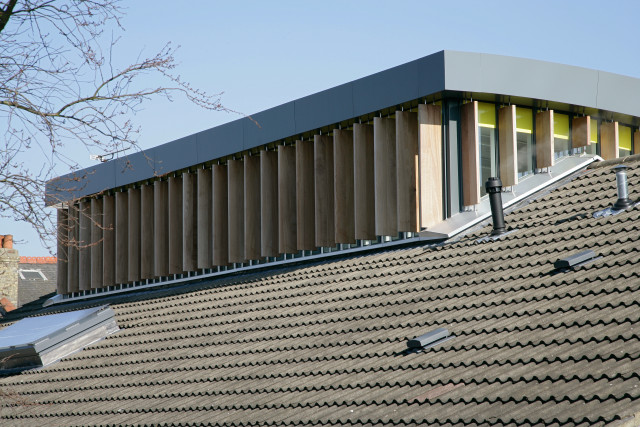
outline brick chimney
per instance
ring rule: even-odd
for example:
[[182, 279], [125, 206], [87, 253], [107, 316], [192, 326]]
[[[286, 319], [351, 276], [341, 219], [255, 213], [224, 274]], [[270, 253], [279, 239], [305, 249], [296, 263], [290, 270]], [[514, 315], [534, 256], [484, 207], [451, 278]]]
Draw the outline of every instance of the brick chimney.
[[18, 294], [18, 268], [20, 257], [17, 249], [13, 249], [13, 235], [0, 235], [1, 248], [0, 249], [0, 298], [5, 297], [15, 306], [17, 306]]

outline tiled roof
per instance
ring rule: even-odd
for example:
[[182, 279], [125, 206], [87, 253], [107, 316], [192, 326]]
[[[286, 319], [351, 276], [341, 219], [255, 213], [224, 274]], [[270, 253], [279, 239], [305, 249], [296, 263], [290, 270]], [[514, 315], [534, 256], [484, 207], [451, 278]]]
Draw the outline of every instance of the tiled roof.
[[56, 291], [56, 279], [57, 265], [48, 262], [40, 263], [21, 263], [19, 265], [19, 270], [36, 270], [42, 272], [42, 273], [46, 279], [28, 279], [26, 280], [19, 277], [18, 282], [18, 306], [22, 306], [38, 299], [44, 295], [50, 294]]
[[[411, 247], [221, 279], [204, 284], [111, 298], [122, 331], [48, 368], [0, 379], [3, 424], [50, 425], [199, 423], [224, 425], [375, 424], [406, 424], [421, 423], [481, 425], [602, 425], [640, 412], [640, 206], [614, 216], [595, 219], [590, 215], [616, 201], [615, 176], [609, 167], [585, 170], [568, 183], [506, 215], [507, 225], [518, 230], [497, 241], [477, 242], [491, 230], [488, 225], [441, 245]], [[439, 327], [446, 327], [456, 338], [420, 353], [405, 354], [407, 340]], [[553, 261], [590, 248], [601, 258], [570, 271], [554, 271]], [[630, 162], [630, 194], [640, 196], [640, 166]], [[17, 309], [23, 316], [36, 308]]]

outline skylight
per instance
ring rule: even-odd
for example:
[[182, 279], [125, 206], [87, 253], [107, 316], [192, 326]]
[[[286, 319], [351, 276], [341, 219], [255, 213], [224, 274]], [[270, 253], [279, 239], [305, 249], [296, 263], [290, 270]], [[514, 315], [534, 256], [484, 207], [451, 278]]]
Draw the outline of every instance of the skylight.
[[43, 274], [41, 270], [22, 270], [22, 269], [18, 271], [21, 278], [20, 279], [33, 281], [34, 280], [47, 280], [46, 276]]
[[106, 305], [99, 307], [22, 319], [10, 326], [0, 330], [0, 373], [8, 373], [47, 366], [119, 330], [115, 319], [113, 310]]

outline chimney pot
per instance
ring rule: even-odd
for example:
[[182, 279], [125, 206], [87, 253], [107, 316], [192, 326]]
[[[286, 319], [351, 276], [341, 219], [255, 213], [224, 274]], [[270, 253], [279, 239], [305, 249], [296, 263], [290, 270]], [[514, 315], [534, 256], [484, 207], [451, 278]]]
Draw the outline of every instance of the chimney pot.
[[634, 203], [629, 199], [628, 194], [627, 172], [626, 171], [627, 167], [624, 165], [620, 165], [613, 168], [616, 174], [617, 187], [617, 191], [618, 199], [613, 205], [613, 210], [621, 210], [625, 209]]
[[490, 177], [485, 184], [485, 189], [489, 196], [490, 203], [493, 222], [493, 230], [491, 233], [492, 236], [498, 236], [505, 233], [506, 229], [504, 219], [504, 215], [502, 205], [501, 190], [502, 192], [502, 183], [499, 177]]

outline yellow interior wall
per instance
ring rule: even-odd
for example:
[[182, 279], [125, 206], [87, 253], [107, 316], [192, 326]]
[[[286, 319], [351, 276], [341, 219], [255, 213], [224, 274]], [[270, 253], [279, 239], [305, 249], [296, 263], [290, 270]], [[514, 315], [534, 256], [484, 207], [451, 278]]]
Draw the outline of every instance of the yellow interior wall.
[[631, 151], [632, 143], [632, 133], [630, 127], [619, 125], [619, 148]]
[[496, 114], [495, 105], [488, 103], [478, 102], [478, 116], [479, 126], [492, 128], [496, 128]]
[[523, 133], [532, 134], [533, 129], [532, 110], [525, 108], [520, 107], [516, 107], [516, 131]]
[[595, 144], [599, 143], [598, 142], [597, 137], [598, 137], [597, 132], [598, 128], [597, 119], [591, 116], [590, 121], [590, 143]]
[[569, 116], [562, 114], [554, 113], [554, 138], [569, 139]]

